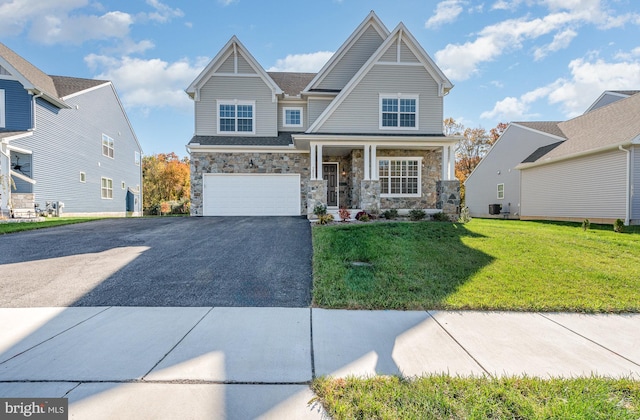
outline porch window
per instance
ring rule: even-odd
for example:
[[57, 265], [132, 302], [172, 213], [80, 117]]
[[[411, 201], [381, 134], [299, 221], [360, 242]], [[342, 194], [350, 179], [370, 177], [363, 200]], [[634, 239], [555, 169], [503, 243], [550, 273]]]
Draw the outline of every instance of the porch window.
[[393, 95], [380, 94], [380, 129], [407, 129], [414, 130], [418, 129], [418, 95], [397, 94]]
[[381, 196], [392, 197], [417, 197], [421, 196], [421, 158], [409, 158], [378, 159], [379, 178], [381, 189]]
[[255, 134], [255, 126], [254, 115], [255, 101], [218, 101], [218, 134], [225, 133], [231, 134], [235, 133], [246, 134]]
[[284, 107], [283, 110], [283, 127], [303, 127], [303, 121], [302, 117], [303, 115], [303, 111], [301, 107]]
[[107, 157], [114, 158], [114, 139], [105, 134], [102, 134], [102, 154]]
[[501, 184], [497, 184], [497, 199], [504, 199], [504, 185], [502, 182]]
[[113, 180], [108, 178], [102, 177], [101, 180], [101, 195], [102, 199], [112, 199], [113, 197]]

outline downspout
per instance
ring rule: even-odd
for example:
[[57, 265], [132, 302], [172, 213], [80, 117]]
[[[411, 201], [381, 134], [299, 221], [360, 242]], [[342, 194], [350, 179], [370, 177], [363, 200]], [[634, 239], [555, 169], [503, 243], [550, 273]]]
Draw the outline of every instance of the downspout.
[[631, 195], [631, 150], [625, 149], [620, 145], [618, 150], [626, 152], [627, 156], [626, 193], [625, 219], [625, 225], [629, 226], [630, 222], [630, 207], [631, 201], [630, 203]]

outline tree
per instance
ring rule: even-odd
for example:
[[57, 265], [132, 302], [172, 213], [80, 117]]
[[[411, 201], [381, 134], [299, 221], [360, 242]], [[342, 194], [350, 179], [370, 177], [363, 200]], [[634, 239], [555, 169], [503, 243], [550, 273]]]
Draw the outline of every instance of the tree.
[[508, 126], [506, 123], [497, 123], [497, 126], [491, 129], [490, 132], [491, 141], [491, 145], [493, 145], [504, 132]]
[[190, 196], [190, 166], [188, 157], [181, 159], [174, 153], [172, 152], [167, 154], [161, 153], [156, 155], [144, 156], [142, 160], [143, 184], [143, 202], [145, 211], [157, 211], [163, 202], [174, 202], [184, 204], [189, 202]]

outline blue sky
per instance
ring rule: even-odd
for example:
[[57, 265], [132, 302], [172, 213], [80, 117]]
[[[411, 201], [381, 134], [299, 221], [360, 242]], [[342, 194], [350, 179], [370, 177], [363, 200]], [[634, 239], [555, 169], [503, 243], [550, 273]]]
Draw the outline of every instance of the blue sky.
[[265, 69], [272, 71], [317, 71], [372, 9], [391, 31], [401, 20], [456, 86], [445, 99], [445, 114], [470, 127], [492, 128], [499, 122], [530, 120], [563, 120], [579, 115], [606, 89], [640, 89], [640, 3], [636, 0], [445, 0], [441, 1], [387, 0], [218, 0], [196, 1], [152, 0], [0, 0], [0, 40], [48, 74], [113, 80], [145, 153], [175, 152], [186, 156], [185, 145], [193, 134], [193, 104], [183, 91], [233, 35], [237, 36]]

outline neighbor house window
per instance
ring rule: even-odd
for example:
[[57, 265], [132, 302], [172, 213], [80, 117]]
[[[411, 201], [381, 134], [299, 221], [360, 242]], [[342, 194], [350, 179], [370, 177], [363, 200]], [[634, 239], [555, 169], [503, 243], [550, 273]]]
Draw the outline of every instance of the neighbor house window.
[[136, 166], [140, 166], [140, 159], [141, 157], [139, 152], [135, 151], [134, 154], [134, 161]]
[[2, 89], [0, 89], [0, 128], [4, 128], [6, 127], [5, 114], [5, 91]]
[[121, 184], [121, 188], [123, 191], [126, 187], [126, 185], [124, 181], [122, 181]]
[[398, 196], [410, 196], [419, 197], [421, 185], [421, 158], [399, 158], [387, 159], [383, 158], [378, 160], [379, 179], [381, 188], [381, 196]]
[[255, 134], [255, 101], [218, 101], [218, 133], [238, 133]]
[[105, 156], [112, 158], [114, 157], [114, 139], [104, 134], [102, 134], [102, 154]]
[[303, 127], [303, 111], [301, 107], [292, 107], [290, 108], [283, 108], [283, 127]]
[[414, 130], [418, 128], [418, 95], [397, 94], [393, 95], [384, 95], [380, 94], [380, 129], [409, 129]]
[[80, 181], [81, 183], [85, 183], [86, 181], [86, 173], [84, 172], [80, 172]]
[[103, 177], [101, 179], [101, 197], [104, 199], [112, 199], [113, 197], [113, 183], [112, 179], [111, 179]]
[[497, 199], [504, 199], [504, 185], [502, 182], [501, 184], [497, 184]]

